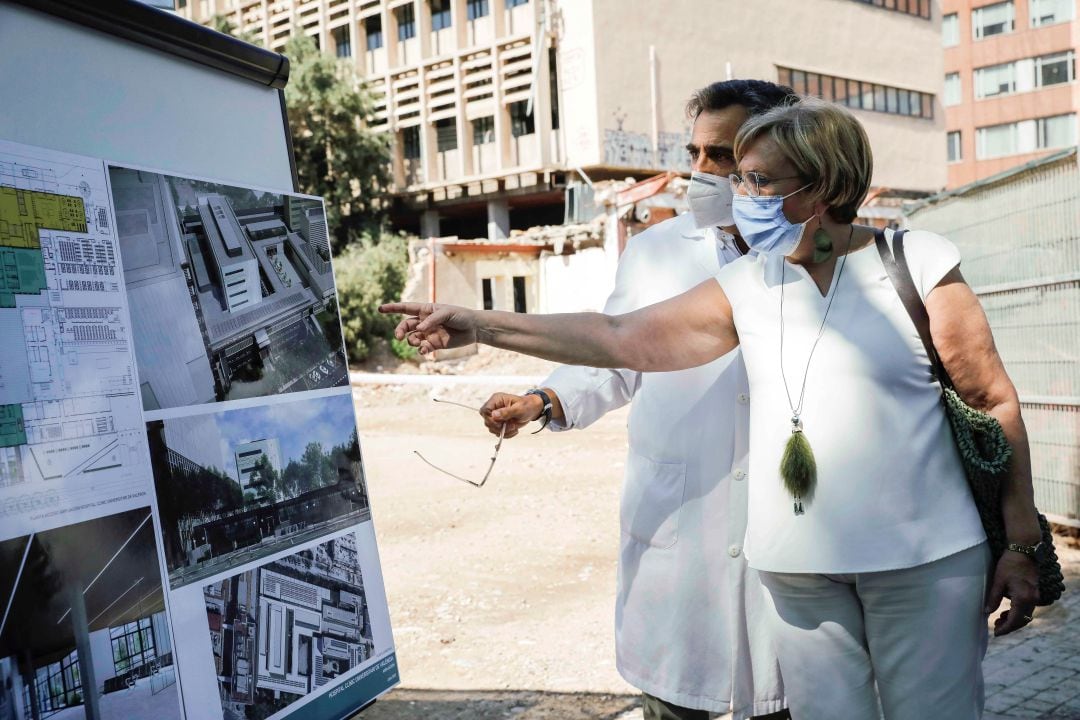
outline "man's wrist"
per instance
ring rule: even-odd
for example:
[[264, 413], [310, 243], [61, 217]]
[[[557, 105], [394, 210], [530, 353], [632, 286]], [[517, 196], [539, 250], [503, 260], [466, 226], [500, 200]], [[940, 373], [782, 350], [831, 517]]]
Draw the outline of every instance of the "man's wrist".
[[534, 421], [539, 419], [543, 413], [545, 404], [543, 399], [538, 394], [527, 394], [524, 397], [530, 409], [530, 421]]

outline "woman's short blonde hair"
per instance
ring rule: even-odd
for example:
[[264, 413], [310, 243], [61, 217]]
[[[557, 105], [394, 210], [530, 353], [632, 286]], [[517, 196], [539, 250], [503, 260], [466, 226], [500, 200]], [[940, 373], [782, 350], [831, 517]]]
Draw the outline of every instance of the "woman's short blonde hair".
[[791, 104], [773, 108], [749, 119], [738, 132], [734, 148], [737, 161], [760, 137], [769, 137], [792, 164], [801, 178], [808, 184], [811, 195], [829, 206], [828, 214], [835, 222], [852, 222], [869, 190], [873, 171], [872, 153], [868, 138], [860, 122], [848, 111], [839, 105], [808, 96]]

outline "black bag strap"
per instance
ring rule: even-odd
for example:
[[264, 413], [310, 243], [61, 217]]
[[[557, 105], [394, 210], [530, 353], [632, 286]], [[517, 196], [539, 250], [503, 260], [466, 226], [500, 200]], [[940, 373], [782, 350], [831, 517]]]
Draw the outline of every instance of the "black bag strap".
[[952, 381], [944, 367], [933, 343], [930, 328], [930, 319], [921, 296], [916, 287], [906, 260], [903, 241], [906, 230], [894, 230], [891, 250], [883, 230], [877, 229], [875, 233], [875, 242], [887, 274], [919, 335], [924, 346], [931, 364], [934, 377], [945, 387], [953, 388]]

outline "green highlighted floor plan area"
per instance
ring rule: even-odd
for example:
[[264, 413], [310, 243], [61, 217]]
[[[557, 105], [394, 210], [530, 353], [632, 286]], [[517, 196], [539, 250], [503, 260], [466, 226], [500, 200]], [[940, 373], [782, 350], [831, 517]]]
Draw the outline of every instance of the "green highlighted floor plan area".
[[12, 447], [26, 444], [26, 437], [22, 406], [17, 404], [0, 405], [0, 447]]
[[0, 186], [0, 308], [16, 307], [15, 294], [36, 295], [46, 289], [47, 281], [39, 234], [41, 229], [86, 233], [88, 229], [83, 198], [77, 197]]

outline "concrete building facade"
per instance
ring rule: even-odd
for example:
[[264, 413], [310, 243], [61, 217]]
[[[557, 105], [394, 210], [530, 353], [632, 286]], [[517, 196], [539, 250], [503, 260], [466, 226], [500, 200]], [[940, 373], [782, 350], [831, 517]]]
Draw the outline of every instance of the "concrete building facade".
[[1076, 0], [942, 0], [942, 38], [945, 66], [943, 101], [945, 109], [949, 188], [956, 188], [1077, 144], [1077, 109], [1080, 105], [1080, 90], [1076, 83], [1076, 49], [1080, 40], [1076, 19]]
[[296, 27], [316, 38], [321, 48], [354, 65], [378, 100], [372, 124], [393, 135], [394, 221], [401, 228], [429, 237], [506, 239], [515, 230], [564, 222], [568, 197], [589, 180], [644, 178], [662, 170], [689, 170], [684, 147], [691, 129], [683, 108], [692, 90], [734, 76], [788, 82], [801, 92], [820, 95], [849, 105], [865, 124], [876, 151], [874, 186], [905, 197], [937, 191], [945, 185], [944, 119], [940, 103], [942, 81], [940, 0], [671, 0], [661, 3], [637, 0], [187, 0], [178, 9], [182, 15], [204, 23], [219, 14], [266, 46], [280, 51]]

